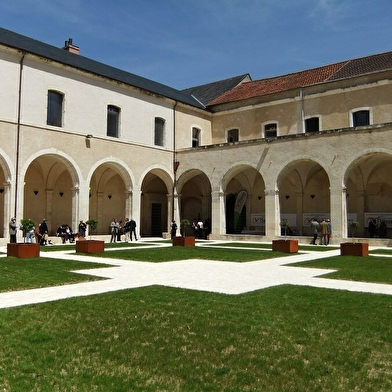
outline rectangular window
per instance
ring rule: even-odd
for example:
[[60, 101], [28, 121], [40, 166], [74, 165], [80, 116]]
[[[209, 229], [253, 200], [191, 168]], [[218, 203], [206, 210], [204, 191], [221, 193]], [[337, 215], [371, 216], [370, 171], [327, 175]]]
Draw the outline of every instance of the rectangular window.
[[155, 121], [154, 140], [154, 144], [157, 146], [164, 146], [164, 138], [165, 124], [165, 120], [162, 118], [155, 117]]
[[119, 134], [119, 125], [120, 109], [117, 107], [110, 105], [108, 105], [107, 110], [107, 136], [114, 137], [118, 138]]
[[264, 127], [264, 137], [267, 138], [273, 138], [277, 137], [277, 124], [275, 123], [269, 123], [271, 124], [266, 124]]
[[47, 125], [62, 127], [63, 102], [64, 95], [60, 93], [55, 91], [49, 90], [48, 93], [47, 116]]
[[200, 133], [201, 133], [200, 129], [194, 127], [193, 129], [192, 127], [192, 147], [194, 148], [199, 146], [200, 144]]
[[237, 129], [232, 129], [228, 131], [227, 136], [227, 142], [230, 143], [234, 143], [239, 141], [239, 130]]
[[353, 126], [356, 127], [361, 126], [365, 126], [370, 125], [370, 115], [369, 110], [361, 110], [359, 111], [353, 112]]
[[317, 117], [313, 117], [305, 120], [305, 131], [306, 133], [319, 132], [319, 118]]

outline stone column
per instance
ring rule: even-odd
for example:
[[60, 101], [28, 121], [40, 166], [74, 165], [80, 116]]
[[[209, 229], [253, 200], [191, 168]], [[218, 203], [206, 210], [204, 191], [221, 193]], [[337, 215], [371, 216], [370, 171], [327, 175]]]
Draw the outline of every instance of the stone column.
[[[3, 184], [4, 191], [3, 194], [4, 200], [3, 204], [4, 212], [3, 216], [4, 226], [3, 232], [4, 238], [9, 238], [9, 223], [11, 218], [13, 214], [12, 210], [12, 206], [11, 199], [12, 201], [11, 192], [11, 182], [6, 180]], [[21, 215], [20, 217], [16, 217], [19, 222], [22, 217]]]
[[342, 239], [347, 237], [347, 189], [339, 184], [339, 185], [331, 187], [330, 200], [330, 214], [332, 233], [332, 237], [331, 242], [335, 244], [339, 243]]
[[136, 232], [138, 239], [140, 236], [141, 214], [141, 192], [142, 194], [140, 187], [133, 186], [132, 197], [132, 206], [130, 219], [133, 218], [137, 224], [136, 228]]
[[71, 226], [75, 234], [78, 232], [79, 218], [79, 202], [80, 204], [79, 191], [80, 191], [79, 186], [74, 186], [76, 187], [71, 188], [72, 194], [72, 221]]
[[130, 218], [132, 214], [132, 190], [128, 190], [130, 189], [126, 190], [125, 191], [125, 218]]
[[212, 192], [212, 202], [211, 221], [211, 225], [212, 231], [210, 235], [210, 239], [220, 239], [222, 234], [226, 234], [226, 226], [225, 203], [225, 193], [220, 190], [220, 188], [215, 188]]
[[275, 189], [265, 190], [265, 217], [266, 233], [266, 237], [273, 238], [280, 235], [280, 212], [279, 195], [279, 191]]

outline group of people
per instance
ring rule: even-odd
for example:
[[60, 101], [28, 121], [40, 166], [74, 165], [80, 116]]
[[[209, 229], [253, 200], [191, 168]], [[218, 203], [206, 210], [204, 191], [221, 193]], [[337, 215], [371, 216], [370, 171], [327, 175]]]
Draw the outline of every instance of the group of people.
[[387, 224], [385, 220], [382, 220], [378, 222], [374, 218], [369, 221], [368, 227], [369, 237], [372, 238], [378, 237], [381, 238], [386, 238], [387, 236]]
[[[32, 227], [29, 231], [25, 233], [27, 243], [33, 243], [35, 242], [41, 245], [52, 245], [52, 241], [48, 239], [48, 227], [45, 218], [37, 227]], [[10, 219], [9, 227], [10, 239], [10, 243], [17, 243], [17, 231], [19, 227], [16, 222], [16, 218], [14, 217]]]
[[332, 229], [330, 219], [327, 219], [323, 218], [322, 220], [318, 220], [314, 217], [311, 222], [311, 227], [313, 235], [313, 239], [311, 243], [311, 244], [316, 245], [317, 238], [320, 237], [320, 244], [318, 245], [328, 245], [330, 241], [330, 239], [332, 235]]
[[[27, 243], [38, 243], [43, 246], [49, 245], [53, 245], [52, 241], [48, 238], [49, 234], [48, 235], [49, 231], [46, 219], [43, 219], [41, 223], [37, 227], [33, 227], [25, 233]], [[79, 232], [75, 234], [72, 229], [68, 224], [64, 224], [58, 227], [56, 234], [56, 236], [61, 237], [63, 245], [68, 240], [71, 244], [75, 241], [75, 237], [85, 237], [87, 227], [86, 223], [82, 220], [80, 220], [78, 231]], [[9, 224], [10, 239], [10, 243], [17, 243], [17, 231], [19, 227], [16, 222], [16, 218], [12, 217]]]
[[[195, 238], [204, 239], [206, 239], [209, 234], [211, 233], [210, 226], [210, 221], [208, 218], [207, 220], [203, 222], [202, 219], [194, 219], [191, 226], [192, 231]], [[170, 225], [171, 238], [172, 238], [176, 237], [178, 228], [177, 224], [175, 220], [173, 220]], [[185, 230], [185, 228], [182, 229]]]
[[135, 220], [132, 218], [126, 218], [124, 224], [122, 220], [118, 221], [118, 219], [114, 218], [110, 226], [111, 239], [110, 240], [111, 243], [121, 242], [122, 235], [126, 236], [125, 237], [124, 242], [128, 242], [132, 241], [133, 236], [136, 242], [138, 240], [136, 232], [136, 228], [137, 226]]

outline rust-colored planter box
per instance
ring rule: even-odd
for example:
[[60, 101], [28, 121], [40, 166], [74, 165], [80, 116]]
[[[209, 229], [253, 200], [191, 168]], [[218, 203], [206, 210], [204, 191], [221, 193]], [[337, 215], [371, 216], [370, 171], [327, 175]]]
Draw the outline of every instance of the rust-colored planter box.
[[298, 240], [285, 240], [281, 239], [283, 240], [273, 240], [272, 243], [272, 250], [287, 253], [297, 253], [298, 251]]
[[368, 256], [369, 254], [368, 243], [341, 243], [340, 246], [340, 255], [343, 256]]
[[21, 258], [27, 258], [40, 257], [40, 245], [37, 243], [8, 243], [7, 246], [7, 256], [11, 256]]
[[104, 241], [96, 240], [77, 240], [76, 243], [76, 252], [79, 253], [103, 253], [104, 251]]
[[172, 240], [172, 245], [175, 246], [195, 246], [195, 237], [193, 236], [188, 236], [184, 237], [180, 236], [182, 237], [174, 237]]

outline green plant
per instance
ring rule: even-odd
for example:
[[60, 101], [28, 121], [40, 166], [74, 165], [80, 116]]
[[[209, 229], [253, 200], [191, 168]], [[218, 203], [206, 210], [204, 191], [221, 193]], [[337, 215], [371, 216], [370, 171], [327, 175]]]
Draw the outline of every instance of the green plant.
[[280, 223], [280, 225], [284, 231], [285, 237], [287, 236], [287, 229], [288, 229], [290, 225], [290, 221], [287, 219], [283, 219]]
[[184, 218], [184, 219], [181, 220], [180, 225], [181, 231], [183, 236], [185, 237], [186, 235], [186, 228], [190, 226], [190, 222], [189, 220]]
[[92, 218], [85, 222], [89, 227], [89, 231], [90, 239], [91, 241], [92, 231], [95, 230], [98, 226], [99, 220]]
[[35, 229], [36, 225], [35, 221], [34, 221], [31, 219], [21, 219], [20, 222], [20, 229], [21, 229], [23, 233], [24, 243], [26, 242], [26, 234], [30, 231], [34, 229]]
[[352, 220], [348, 222], [349, 226], [351, 230], [351, 236], [354, 237], [354, 231], [356, 231], [359, 226], [359, 222], [354, 220]]

